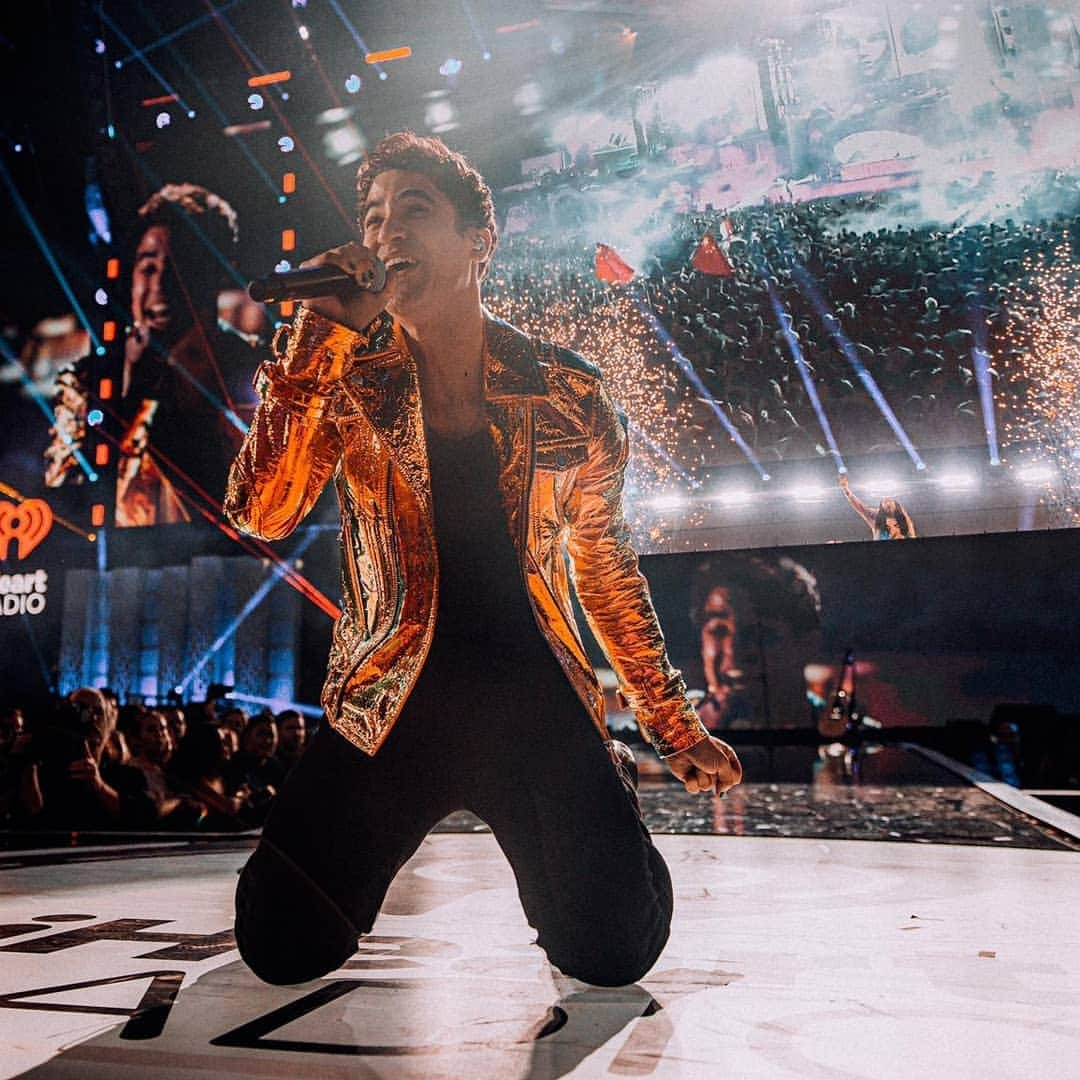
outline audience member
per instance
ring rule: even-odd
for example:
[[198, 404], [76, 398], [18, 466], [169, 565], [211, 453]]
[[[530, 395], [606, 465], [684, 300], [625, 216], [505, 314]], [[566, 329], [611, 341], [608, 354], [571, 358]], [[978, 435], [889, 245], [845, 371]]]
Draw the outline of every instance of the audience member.
[[206, 808], [206, 814], [201, 823], [203, 828], [213, 831], [228, 831], [250, 827], [258, 823], [250, 799], [251, 791], [245, 786], [235, 786], [231, 781], [229, 763], [231, 756], [231, 730], [200, 722], [190, 728], [172, 763], [169, 778], [175, 790]]
[[183, 708], [176, 704], [159, 708], [166, 719], [174, 749], [178, 748], [186, 733], [187, 727], [187, 721]]
[[0, 710], [0, 828], [16, 824], [29, 813], [37, 811], [33, 799], [33, 774], [28, 754], [28, 735], [22, 710], [16, 706]]
[[275, 719], [270, 713], [256, 715], [249, 721], [241, 740], [241, 751], [231, 760], [228, 774], [236, 788], [247, 790], [248, 809], [245, 815], [249, 821], [257, 820], [260, 824], [274, 797], [280, 789], [285, 777], [285, 768], [275, 756], [278, 744], [278, 732]]
[[33, 799], [40, 807], [29, 820], [37, 828], [111, 829], [121, 827], [147, 827], [156, 820], [156, 806], [140, 769], [104, 758], [105, 752], [115, 727], [116, 715], [108, 701], [97, 689], [82, 687], [58, 702], [49, 720], [35, 736], [32, 775]]
[[308, 735], [305, 717], [297, 709], [285, 709], [276, 716], [279, 737], [276, 755], [287, 774], [300, 758], [306, 748]]
[[148, 790], [155, 803], [158, 823], [173, 828], [193, 828], [199, 823], [206, 811], [197, 800], [180, 795], [174, 790], [165, 769], [174, 755], [174, 746], [167, 720], [162, 711], [139, 708], [134, 718], [133, 742], [134, 752], [131, 764], [140, 770], [146, 779]]

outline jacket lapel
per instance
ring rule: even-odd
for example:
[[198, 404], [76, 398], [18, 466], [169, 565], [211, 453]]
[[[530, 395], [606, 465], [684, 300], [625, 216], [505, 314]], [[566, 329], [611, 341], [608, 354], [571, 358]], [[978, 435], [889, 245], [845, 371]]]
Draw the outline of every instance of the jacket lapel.
[[385, 441], [395, 462], [425, 509], [430, 508], [431, 493], [420, 401], [419, 383], [416, 362], [408, 350], [401, 328], [395, 324], [392, 337], [383, 349], [359, 357], [345, 381], [345, 390], [351, 400], [361, 408], [378, 435]]
[[[485, 393], [490, 429], [500, 474], [500, 487], [512, 536], [519, 545], [523, 541], [522, 520], [533, 461], [533, 420], [536, 401], [546, 401], [546, 382], [533, 340], [517, 329], [485, 312]], [[385, 440], [397, 465], [425, 508], [430, 508], [431, 493], [417, 367], [399, 326], [394, 325], [392, 338], [380, 342], [382, 348], [360, 356], [344, 382], [348, 397], [361, 408], [378, 435]]]
[[510, 534], [518, 551], [522, 552], [525, 548], [527, 503], [533, 467], [533, 425], [536, 399], [543, 399], [546, 388], [533, 341], [509, 324], [486, 313], [485, 336], [485, 393], [489, 423], [499, 474], [500, 489]]

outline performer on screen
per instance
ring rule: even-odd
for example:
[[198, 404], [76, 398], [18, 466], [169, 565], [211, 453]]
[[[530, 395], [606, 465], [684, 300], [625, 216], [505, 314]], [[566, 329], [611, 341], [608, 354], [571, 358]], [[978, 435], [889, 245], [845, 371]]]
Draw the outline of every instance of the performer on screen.
[[333, 477], [341, 509], [343, 613], [335, 627], [323, 702], [327, 718], [284, 785], [237, 887], [236, 935], [241, 954], [255, 973], [271, 983], [294, 983], [323, 975], [344, 963], [373, 923], [392, 879], [435, 824], [454, 809], [468, 808], [488, 822], [514, 870], [524, 910], [551, 962], [566, 975], [605, 986], [634, 982], [652, 966], [667, 939], [672, 912], [671, 879], [640, 818], [628, 760], [607, 737], [600, 687], [581, 642], [569, 601], [570, 580], [648, 738], [689, 792], [722, 791], [740, 782], [741, 768], [733, 749], [704, 730], [671, 664], [621, 512], [621, 491], [628, 450], [627, 431], [593, 364], [491, 316], [481, 304], [481, 285], [495, 251], [497, 234], [490, 189], [466, 160], [435, 140], [398, 132], [376, 146], [358, 172], [359, 238], [315, 258], [306, 265], [335, 264], [363, 283], [378, 256], [389, 272], [384, 292], [358, 292], [306, 302], [257, 377], [262, 400], [230, 475], [226, 508], [237, 527], [271, 540], [290, 534]]
[[133, 256], [130, 302], [131, 321], [124, 344], [120, 382], [121, 409], [116, 516], [118, 526], [164, 524], [191, 519], [191, 505], [205, 506], [198, 489], [219, 503], [223, 494], [223, 476], [239, 445], [251, 363], [251, 350], [240, 335], [218, 321], [218, 295], [231, 281], [224, 272], [233, 256], [237, 233], [236, 213], [224, 199], [200, 185], [166, 184], [139, 209], [140, 233]]
[[845, 474], [841, 474], [839, 478], [840, 487], [848, 501], [872, 531], [874, 540], [894, 540], [916, 538], [915, 527], [910, 516], [897, 500], [890, 498], [882, 499], [876, 510], [864, 503], [851, 491], [849, 482]]

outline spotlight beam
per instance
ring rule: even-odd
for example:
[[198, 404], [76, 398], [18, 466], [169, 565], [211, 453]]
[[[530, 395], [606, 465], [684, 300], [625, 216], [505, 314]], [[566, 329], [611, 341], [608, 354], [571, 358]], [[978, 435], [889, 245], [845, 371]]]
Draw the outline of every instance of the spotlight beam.
[[770, 279], [765, 277], [771, 304], [793, 360], [804, 386], [836, 464], [838, 473], [843, 474], [847, 471], [827, 417], [805, 361], [799, 342], [792, 329], [792, 316], [784, 310]]
[[972, 353], [973, 367], [978, 390], [984, 430], [987, 441], [990, 462], [993, 467], [1001, 464], [998, 444], [991, 367], [991, 359], [987, 348], [986, 321], [979, 317], [977, 309], [969, 312], [969, 317], [974, 339]]
[[990, 358], [983, 348], [976, 346], [973, 350], [973, 360], [984, 426], [984, 432], [987, 440], [990, 462], [992, 466], [1000, 465], [1001, 461], [998, 447], [994, 406]]
[[[337, 0], [327, 0], [330, 6], [344, 26], [363, 56], [367, 56], [372, 52], [346, 14]], [[374, 65], [381, 78], [385, 75], [382, 65], [378, 63]]]
[[661, 322], [645, 304], [638, 299], [635, 304], [660, 341], [664, 344], [669, 355], [687, 380], [698, 392], [699, 396], [707, 405], [730, 437], [751, 463], [763, 481], [768, 481], [770, 477], [739, 431], [714, 401], [712, 395], [693, 367], [689, 360], [685, 357]]
[[269, 698], [256, 695], [234, 692], [230, 696], [230, 700], [234, 700], [259, 705], [267, 706], [280, 712], [286, 709], [294, 710], [306, 716], [314, 718], [321, 718], [324, 714], [321, 707], [303, 703]]
[[80, 322], [89, 335], [94, 350], [102, 347], [101, 342], [94, 330], [83, 309], [79, 303], [49, 245], [17, 188], [14, 181], [5, 164], [0, 159], [0, 174], [23, 221], [33, 236], [42, 254]]
[[469, 0], [461, 0], [461, 6], [468, 22], [472, 33], [475, 39], [480, 46], [483, 54], [487, 54], [489, 50], [486, 42], [477, 25]]
[[131, 60], [139, 59], [182, 36], [192, 30], [214, 18], [215, 14], [226, 11], [236, 6], [242, 0], [229, 0], [229, 3], [222, 4], [213, 11], [197, 17], [173, 31], [119, 59], [116, 65], [118, 67], [126, 66]]
[[828, 312], [816, 284], [804, 267], [796, 264], [793, 269], [795, 278], [834, 340], [912, 461], [918, 471], [925, 471], [926, 465], [871, 374], [859, 358], [850, 340], [842, 328], [836, 316], [826, 319]]
[[638, 439], [645, 444], [651, 452], [660, 458], [686, 482], [693, 491], [699, 490], [701, 485], [676, 459], [654, 440], [648, 434], [636, 421], [628, 418], [630, 432]]
[[[277, 582], [286, 576], [283, 566], [293, 569], [285, 559], [283, 565], [273, 564], [266, 578], [247, 601], [239, 612], [181, 681], [178, 685], [180, 693], [184, 693], [192, 682], [222, 647], [236, 634], [240, 627], [252, 613], [263, 601]], [[312, 533], [303, 537], [290, 557], [294, 564], [312, 543], [317, 534]]]
[[[12, 354], [8, 345], [0, 338], [0, 355], [16, 369], [25, 389], [64, 443], [71, 451], [77, 462], [89, 481], [94, 482], [98, 479], [98, 475], [71, 437], [56, 424], [55, 414], [30, 379], [22, 365]], [[82, 530], [74, 530], [83, 535]]]
[[[137, 60], [160, 85], [167, 94], [175, 95], [177, 101], [186, 113], [193, 111], [191, 107], [179, 93], [164, 77], [145, 56], [139, 55], [139, 51], [131, 40], [120, 27], [107, 13], [104, 9], [104, 4], [97, 4], [97, 10], [103, 20], [121, 41], [133, 54], [133, 58]], [[117, 66], [122, 62], [117, 61]]]

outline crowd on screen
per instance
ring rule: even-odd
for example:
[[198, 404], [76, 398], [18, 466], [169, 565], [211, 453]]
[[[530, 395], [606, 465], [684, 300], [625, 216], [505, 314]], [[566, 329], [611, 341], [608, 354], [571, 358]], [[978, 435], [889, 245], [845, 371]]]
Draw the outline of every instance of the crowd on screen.
[[[619, 287], [598, 280], [593, 268], [594, 249], [570, 232], [549, 240], [534, 231], [513, 234], [502, 242], [493, 272], [493, 299], [503, 298], [515, 315], [535, 318], [540, 325], [558, 308], [581, 326], [619, 290], [639, 290], [716, 401], [758, 453], [776, 459], [811, 455], [823, 439], [813, 406], [792, 356], [788, 330], [801, 351], [825, 411], [848, 452], [866, 452], [895, 441], [840, 340], [871, 376], [916, 446], [976, 445], [984, 438], [977, 381], [977, 350], [988, 355], [994, 394], [1025, 377], [1020, 361], [1024, 350], [1011, 325], [1023, 318], [1021, 283], [1033, 266], [1059, 258], [1063, 242], [1075, 259], [1080, 238], [1080, 216], [945, 226], [881, 225], [897, 197], [885, 194], [746, 208], [730, 213], [686, 213], [675, 216], [674, 244], [637, 266], [637, 283]], [[689, 259], [707, 229], [721, 240], [733, 274], [719, 277], [694, 271]], [[573, 343], [589, 355], [590, 343], [585, 337]]]
[[213, 687], [204, 702], [153, 707], [120, 704], [111, 690], [82, 687], [35, 712], [12, 706], [0, 711], [0, 828], [41, 830], [238, 831], [260, 826], [284, 780], [305, 749], [309, 732], [303, 715], [294, 709], [250, 714], [225, 696], [223, 687]]

